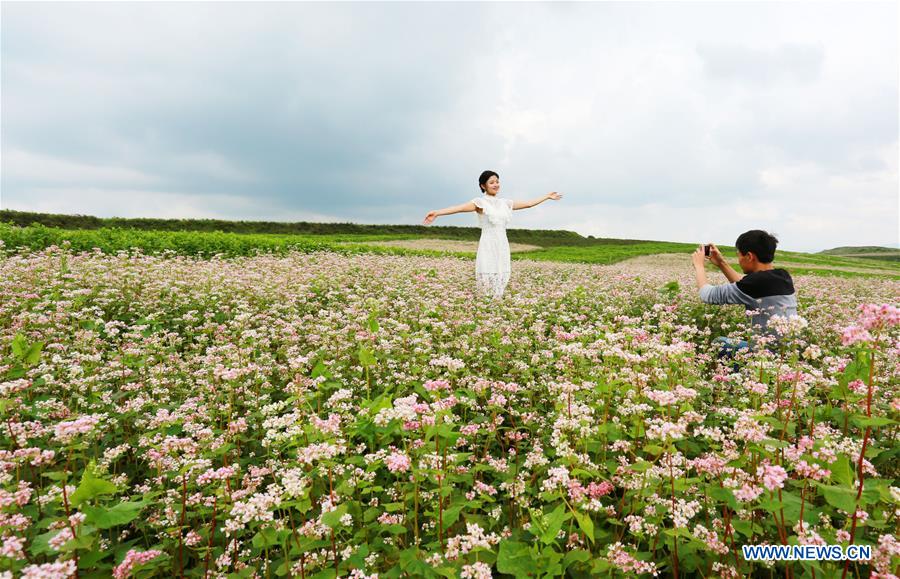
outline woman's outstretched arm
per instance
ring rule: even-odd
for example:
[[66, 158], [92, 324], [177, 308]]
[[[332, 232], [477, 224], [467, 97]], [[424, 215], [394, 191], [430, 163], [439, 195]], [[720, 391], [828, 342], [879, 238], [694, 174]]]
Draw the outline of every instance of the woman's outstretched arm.
[[436, 217], [441, 216], [459, 213], [476, 211], [476, 205], [471, 201], [463, 204], [449, 207], [443, 209], [430, 211], [426, 216], [423, 222], [426, 225], [432, 223]]
[[549, 199], [558, 200], [562, 198], [562, 194], [555, 192], [551, 192], [539, 198], [529, 201], [513, 201], [513, 210], [527, 209], [536, 206]]

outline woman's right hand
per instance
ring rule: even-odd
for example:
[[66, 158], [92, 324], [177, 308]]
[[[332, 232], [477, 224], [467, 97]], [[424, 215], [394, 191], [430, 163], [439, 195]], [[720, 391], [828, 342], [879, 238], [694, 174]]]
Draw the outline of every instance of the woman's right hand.
[[432, 223], [437, 216], [438, 216], [437, 211], [430, 211], [426, 216], [423, 222], [424, 225], [428, 225]]

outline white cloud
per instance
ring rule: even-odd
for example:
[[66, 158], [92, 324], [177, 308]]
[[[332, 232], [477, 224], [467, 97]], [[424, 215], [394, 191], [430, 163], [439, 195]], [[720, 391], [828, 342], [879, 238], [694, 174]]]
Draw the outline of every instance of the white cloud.
[[291, 208], [261, 204], [257, 199], [227, 194], [194, 194], [183, 192], [148, 190], [87, 188], [83, 187], [55, 187], [30, 190], [22, 199], [4, 205], [4, 208], [22, 211], [90, 215], [101, 217], [124, 217], [220, 219], [333, 222], [342, 220], [336, 216], [296, 210]]
[[174, 168], [226, 181], [252, 182], [259, 181], [257, 176], [236, 166], [235, 162], [216, 152], [204, 151], [203, 152], [191, 153], [175, 156], [172, 164]]
[[764, 84], [769, 84], [781, 81], [790, 82], [812, 82], [819, 77], [824, 59], [824, 51], [822, 45], [810, 45], [787, 43], [774, 48], [758, 49], [740, 45], [726, 44], [708, 45], [702, 44], [696, 49], [702, 60], [705, 73], [712, 78], [733, 81], [746, 81]]
[[76, 183], [97, 185], [126, 184], [133, 186], [149, 184], [160, 181], [157, 177], [127, 167], [107, 166], [80, 162], [43, 155], [18, 149], [4, 150], [2, 157], [3, 175], [5, 179], [25, 181], [31, 183]]
[[[346, 221], [417, 222], [428, 209], [459, 203], [477, 194], [475, 179], [484, 168], [500, 171], [505, 194], [524, 199], [557, 189], [568, 195], [561, 205], [516, 219], [532, 227], [565, 227], [594, 235], [691, 241], [710, 236], [727, 241], [748, 227], [774, 227], [791, 248], [821, 249], [838, 245], [894, 243], [898, 236], [898, 74], [897, 5], [882, 3], [608, 3], [277, 3], [17, 4], [3, 5], [3, 193], [6, 206], [39, 204], [51, 210], [101, 208], [107, 190], [110, 205], [140, 216], [178, 210], [202, 215], [210, 202], [219, 217], [284, 219], [292, 211]], [[90, 193], [82, 207], [50, 184]], [[136, 201], [121, 206], [122, 191]]]

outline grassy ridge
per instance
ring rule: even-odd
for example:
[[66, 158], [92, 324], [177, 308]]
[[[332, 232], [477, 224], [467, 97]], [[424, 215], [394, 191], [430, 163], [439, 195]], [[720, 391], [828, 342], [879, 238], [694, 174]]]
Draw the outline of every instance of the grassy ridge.
[[637, 244], [607, 244], [592, 246], [561, 246], [526, 252], [519, 252], [512, 255], [513, 259], [530, 259], [544, 261], [583, 263], [608, 264], [614, 263], [635, 257], [663, 253], [689, 253], [697, 246], [693, 244], [665, 242], [644, 242]]
[[844, 246], [821, 251], [821, 254], [840, 255], [872, 254], [877, 253], [895, 253], [900, 252], [900, 249], [880, 246]]
[[[154, 254], [169, 251], [177, 254], [209, 257], [215, 255], [230, 257], [254, 255], [260, 253], [285, 253], [289, 251], [309, 252], [326, 250], [344, 253], [366, 252], [387, 254], [442, 255], [442, 252], [371, 246], [360, 244], [349, 245], [341, 242], [359, 239], [348, 236], [329, 236], [258, 234], [243, 234], [216, 232], [127, 230], [107, 228], [92, 230], [72, 230], [33, 225], [24, 228], [0, 222], [0, 239], [8, 250], [15, 251], [20, 248], [28, 250], [40, 250], [54, 245], [59, 246], [66, 244], [76, 252], [91, 251], [97, 248], [108, 254], [139, 248], [143, 253]], [[368, 236], [370, 241], [380, 239], [376, 236]]]
[[848, 257], [859, 258], [869, 260], [873, 260], [895, 262], [900, 262], [900, 249], [876, 246], [860, 246], [856, 247], [840, 247], [820, 252], [820, 254]]
[[[404, 225], [371, 225], [351, 223], [277, 222], [255, 221], [234, 221], [203, 219], [100, 218], [92, 216], [34, 213], [0, 209], [0, 222], [7, 222], [22, 227], [38, 224], [53, 228], [74, 230], [123, 229], [150, 231], [182, 231], [321, 236], [350, 235], [352, 240], [393, 239], [411, 239], [425, 236], [447, 239], [478, 241], [481, 231], [479, 227]], [[508, 235], [510, 241], [546, 247], [560, 245], [588, 245], [610, 243], [642, 243], [638, 240], [623, 240], [587, 238], [571, 231], [550, 230], [510, 229]]]

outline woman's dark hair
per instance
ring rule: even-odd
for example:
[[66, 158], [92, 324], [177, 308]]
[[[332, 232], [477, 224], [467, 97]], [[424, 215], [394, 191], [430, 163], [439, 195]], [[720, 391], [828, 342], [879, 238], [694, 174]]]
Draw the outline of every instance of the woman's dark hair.
[[778, 242], [777, 238], [773, 235], [767, 232], [760, 230], [750, 230], [740, 235], [736, 241], [735, 246], [743, 255], [751, 252], [755, 254], [759, 262], [764, 263], [771, 263], [774, 259], [775, 252]]
[[479, 188], [482, 193], [486, 192], [485, 191], [484, 186], [493, 175], [499, 179], [499, 174], [495, 172], [490, 170], [485, 170], [487, 171], [482, 172], [479, 178]]

